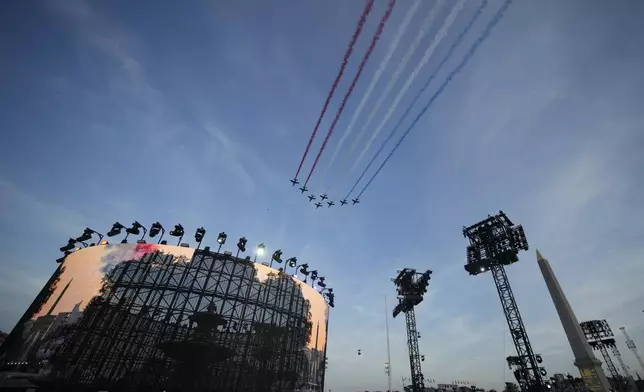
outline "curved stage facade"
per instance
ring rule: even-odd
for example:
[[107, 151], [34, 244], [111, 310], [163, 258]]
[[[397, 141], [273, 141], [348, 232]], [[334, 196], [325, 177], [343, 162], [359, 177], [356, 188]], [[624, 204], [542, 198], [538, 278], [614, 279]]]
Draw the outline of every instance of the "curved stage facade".
[[140, 390], [282, 391], [319, 390], [324, 372], [324, 355], [328, 322], [328, 307], [320, 292], [297, 278], [260, 264], [225, 253], [174, 246], [150, 244], [110, 244], [85, 248], [68, 255], [32, 307], [33, 318], [17, 326], [22, 340], [11, 355], [17, 360], [39, 362], [49, 367], [49, 382], [78, 386]]

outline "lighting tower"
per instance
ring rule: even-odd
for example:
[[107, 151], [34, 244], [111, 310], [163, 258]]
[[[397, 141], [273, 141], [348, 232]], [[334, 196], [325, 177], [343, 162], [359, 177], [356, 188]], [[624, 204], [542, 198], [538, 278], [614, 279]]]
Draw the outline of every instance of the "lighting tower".
[[610, 357], [608, 351], [609, 347], [628, 379], [629, 375], [628, 370], [621, 357], [619, 351], [616, 346], [614, 336], [606, 320], [591, 320], [582, 322], [581, 321], [580, 325], [591, 347], [600, 351], [611, 376], [615, 381], [619, 382], [622, 378]]
[[394, 318], [401, 312], [405, 313], [407, 332], [407, 339], [410, 361], [412, 388], [412, 392], [425, 392], [424, 379], [421, 368], [421, 356], [419, 352], [418, 341], [418, 334], [415, 317], [414, 307], [423, 301], [423, 296], [427, 291], [428, 284], [431, 277], [432, 271], [428, 270], [423, 273], [417, 273], [415, 269], [406, 268], [398, 272], [398, 276], [392, 280], [397, 287], [397, 293], [398, 303], [392, 312]]
[[644, 370], [644, 363], [637, 350], [636, 346], [633, 341], [629, 336], [626, 331], [626, 327], [620, 327], [619, 329], [621, 330], [625, 337], [627, 347], [630, 349], [637, 360], [641, 368]]
[[521, 225], [514, 225], [501, 210], [499, 213], [469, 227], [463, 227], [463, 236], [469, 239], [470, 244], [467, 248], [467, 264], [463, 267], [471, 275], [476, 275], [487, 271], [491, 271], [517, 353], [517, 357], [508, 357], [508, 366], [515, 366], [515, 376], [521, 385], [522, 391], [540, 391], [544, 389], [543, 378], [546, 374], [545, 368], [540, 367], [531, 345], [509, 282], [504, 266], [518, 262], [518, 250], [528, 250], [528, 243]]

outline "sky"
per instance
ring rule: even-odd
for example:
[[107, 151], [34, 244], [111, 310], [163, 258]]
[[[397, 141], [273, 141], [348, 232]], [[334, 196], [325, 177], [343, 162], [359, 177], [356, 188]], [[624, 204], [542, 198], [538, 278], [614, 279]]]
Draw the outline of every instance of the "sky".
[[[548, 374], [575, 372], [572, 354], [536, 263], [535, 248], [548, 258], [579, 320], [608, 319], [625, 360], [635, 372], [637, 365], [617, 329], [622, 325], [644, 349], [644, 228], [643, 177], [637, 174], [644, 166], [644, 56], [642, 52], [644, 3], [634, 0], [513, 1], [501, 21], [419, 121], [356, 206], [315, 209], [289, 182], [296, 170], [363, 7], [363, 1], [124, 1], [2, 2], [0, 14], [0, 135], [0, 271], [0, 330], [10, 329], [56, 267], [58, 249], [87, 226], [106, 233], [114, 221], [185, 225], [188, 231], [204, 225], [208, 244], [220, 231], [277, 249], [317, 267], [337, 295], [329, 326], [327, 388], [335, 392], [386, 389], [385, 295], [390, 313], [396, 290], [390, 280], [401, 267], [433, 270], [428, 296], [416, 309], [424, 376], [439, 381], [468, 380], [488, 389], [513, 380], [504, 358], [514, 352], [491, 275], [470, 276], [464, 271], [466, 241], [460, 230], [502, 209], [512, 220], [523, 225], [531, 247], [507, 271], [534, 349], [543, 355]], [[398, 0], [308, 187], [318, 195], [327, 189], [337, 205], [480, 5], [479, 0], [468, 0], [356, 170], [350, 168], [439, 29], [454, 3], [448, 0], [352, 154], [348, 149], [420, 28], [434, 1], [423, 0], [331, 169], [328, 163], [413, 1]], [[376, 1], [300, 175], [305, 178], [388, 3]], [[502, 4], [492, 0], [411, 112], [414, 118], [460, 61]], [[401, 377], [410, 377], [403, 318], [389, 319], [393, 384], [400, 389]]]

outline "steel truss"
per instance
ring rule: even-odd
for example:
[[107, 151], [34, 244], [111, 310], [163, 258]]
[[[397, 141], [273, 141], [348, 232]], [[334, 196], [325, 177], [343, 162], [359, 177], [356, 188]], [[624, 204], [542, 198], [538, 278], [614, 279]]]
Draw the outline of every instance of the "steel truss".
[[628, 369], [624, 363], [620, 353], [616, 346], [614, 336], [611, 329], [606, 320], [591, 320], [580, 323], [581, 328], [585, 335], [587, 340], [592, 348], [600, 351], [601, 355], [614, 383], [617, 383], [621, 389], [626, 390], [627, 386], [622, 375], [618, 371], [608, 352], [610, 348], [628, 379], [629, 374]]
[[[144, 390], [155, 388], [174, 390], [245, 391], [293, 391], [320, 375], [311, 375], [311, 362], [320, 358], [318, 350], [307, 348], [312, 335], [311, 305], [304, 297], [299, 285], [288, 274], [270, 274], [263, 282], [258, 279], [256, 268], [250, 260], [197, 249], [191, 260], [159, 252], [149, 253], [140, 260], [121, 262], [106, 274], [101, 293], [90, 301], [74, 330], [58, 351], [53, 373], [55, 379], [68, 384], [116, 388], [120, 390]], [[206, 364], [201, 373], [185, 377], [186, 367], [166, 355], [160, 346], [169, 342], [180, 345], [193, 337], [195, 324], [190, 317], [213, 308], [227, 323], [215, 331], [209, 341], [210, 347], [221, 347], [233, 353], [229, 359]]]
[[539, 389], [543, 382], [540, 368], [530, 342], [514, 296], [503, 264], [493, 263], [489, 266], [492, 274], [507, 322], [510, 334], [516, 349], [519, 361], [517, 382], [519, 382], [524, 390], [535, 388]]
[[421, 367], [421, 358], [419, 350], [418, 338], [418, 334], [414, 308], [412, 307], [409, 311], [405, 312], [406, 325], [407, 329], [407, 338], [409, 353], [412, 384], [414, 392], [425, 391], [424, 380]]

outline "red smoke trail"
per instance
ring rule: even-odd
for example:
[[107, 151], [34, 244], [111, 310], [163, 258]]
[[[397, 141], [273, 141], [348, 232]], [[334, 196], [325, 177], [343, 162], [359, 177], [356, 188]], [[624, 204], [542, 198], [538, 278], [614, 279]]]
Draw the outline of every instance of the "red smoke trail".
[[375, 0], [367, 0], [366, 4], [364, 8], [343, 59], [342, 64], [329, 92], [321, 112], [300, 162], [296, 173], [293, 179], [297, 179], [298, 176], [311, 145], [315, 137], [322, 119], [324, 116], [334, 93], [343, 75], [349, 59], [353, 51], [354, 46], [363, 28], [367, 18], [372, 9]]
[[342, 113], [347, 102], [356, 84], [359, 79], [364, 67], [373, 51], [373, 50], [383, 31], [386, 23], [389, 18], [397, 0], [390, 0], [387, 9], [380, 22], [377, 30], [372, 39], [371, 43], [360, 64], [357, 72], [349, 88], [346, 93], [330, 128], [318, 153], [311, 169], [303, 186], [307, 185], [326, 146]]

